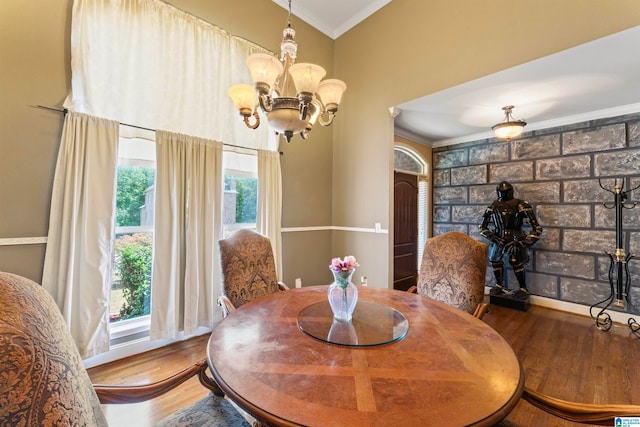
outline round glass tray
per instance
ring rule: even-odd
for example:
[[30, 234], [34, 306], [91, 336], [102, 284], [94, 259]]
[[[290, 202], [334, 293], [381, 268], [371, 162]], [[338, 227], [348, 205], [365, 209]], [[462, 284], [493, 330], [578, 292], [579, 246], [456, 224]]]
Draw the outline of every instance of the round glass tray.
[[386, 305], [365, 301], [358, 301], [351, 322], [334, 320], [328, 301], [321, 301], [302, 309], [297, 316], [297, 323], [300, 330], [314, 338], [326, 342], [339, 345], [359, 347], [374, 346], [390, 343], [401, 339], [407, 334], [409, 327], [408, 321], [402, 313]]

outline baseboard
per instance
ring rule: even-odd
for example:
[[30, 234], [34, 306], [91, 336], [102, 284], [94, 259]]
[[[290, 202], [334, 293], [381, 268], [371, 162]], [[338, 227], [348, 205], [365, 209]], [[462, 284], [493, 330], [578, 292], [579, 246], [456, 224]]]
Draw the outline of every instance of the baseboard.
[[[590, 306], [557, 300], [550, 298], [532, 295], [530, 299], [531, 304], [549, 308], [565, 312], [568, 312], [588, 317], [591, 317], [589, 310], [590, 310]], [[627, 325], [627, 320], [635, 315], [632, 314], [609, 309], [605, 312], [610, 315], [612, 322], [620, 324]], [[594, 309], [594, 314], [598, 313], [600, 309]]]
[[281, 233], [298, 232], [323, 231], [330, 231], [334, 230], [341, 231], [361, 232], [365, 233], [388, 234], [390, 230], [386, 229], [382, 229], [377, 223], [374, 228], [351, 227], [335, 226], [321, 226], [299, 227], [285, 227], [281, 228]]
[[[589, 317], [591, 317], [589, 310], [590, 306], [555, 299], [536, 295], [531, 295], [529, 298], [529, 303], [535, 306], [539, 306], [573, 314]], [[607, 310], [606, 312], [611, 316], [611, 320], [615, 323], [626, 325], [629, 318], [634, 316], [631, 314], [613, 310]], [[485, 294], [489, 294], [490, 287], [485, 287]], [[594, 310], [595, 315], [599, 311]]]

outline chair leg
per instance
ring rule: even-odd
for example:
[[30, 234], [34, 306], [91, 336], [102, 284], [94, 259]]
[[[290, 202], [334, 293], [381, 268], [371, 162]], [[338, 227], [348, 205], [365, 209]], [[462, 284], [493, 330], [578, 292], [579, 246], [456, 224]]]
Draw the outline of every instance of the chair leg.
[[489, 306], [488, 304], [483, 302], [483, 303], [478, 304], [474, 313], [473, 316], [481, 320], [486, 312], [488, 311]]
[[215, 395], [219, 397], [224, 397], [224, 393], [219, 387], [215, 380], [206, 374], [206, 370], [208, 369], [208, 363], [203, 364], [198, 372], [198, 377], [201, 384], [208, 389]]

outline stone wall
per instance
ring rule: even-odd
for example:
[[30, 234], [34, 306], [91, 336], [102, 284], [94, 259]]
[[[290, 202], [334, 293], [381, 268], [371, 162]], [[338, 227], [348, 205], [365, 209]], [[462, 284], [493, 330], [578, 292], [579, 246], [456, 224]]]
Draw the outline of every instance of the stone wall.
[[[531, 261], [527, 267], [527, 284], [533, 294], [586, 305], [591, 305], [606, 298], [610, 291], [608, 276], [610, 260], [606, 252], [616, 252], [615, 210], [604, 207], [613, 204], [614, 196], [599, 187], [599, 178], [605, 188], [612, 188], [615, 180], [624, 181], [624, 191], [640, 185], [640, 114], [601, 119], [526, 133], [509, 143], [495, 138], [433, 149], [433, 235], [452, 230], [462, 231], [481, 241], [488, 242], [478, 233], [484, 210], [496, 199], [496, 185], [503, 180], [509, 181], [515, 188], [515, 197], [526, 200], [534, 206], [539, 221], [543, 228], [542, 237], [530, 250]], [[640, 255], [640, 206], [634, 209], [623, 209], [623, 250]], [[640, 308], [640, 259], [630, 261], [632, 285], [631, 301]], [[517, 288], [517, 283], [510, 268], [506, 268], [508, 288]], [[628, 202], [640, 199], [640, 189], [630, 193]], [[487, 269], [487, 285], [495, 284], [490, 268]], [[628, 312], [639, 313], [634, 307], [625, 307]]]

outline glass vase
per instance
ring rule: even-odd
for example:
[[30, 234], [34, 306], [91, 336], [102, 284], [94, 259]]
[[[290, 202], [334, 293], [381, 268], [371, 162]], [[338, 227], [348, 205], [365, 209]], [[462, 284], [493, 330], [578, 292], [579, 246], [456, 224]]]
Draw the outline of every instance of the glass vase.
[[328, 299], [333, 315], [334, 319], [341, 321], [351, 321], [353, 312], [356, 306], [358, 298], [358, 290], [356, 286], [351, 280], [355, 270], [348, 272], [337, 272], [333, 271], [334, 281], [329, 287], [328, 292]]
[[334, 318], [330, 329], [327, 336], [327, 341], [333, 343], [343, 345], [358, 345], [358, 339], [356, 331], [353, 322], [344, 321], [340, 320]]

